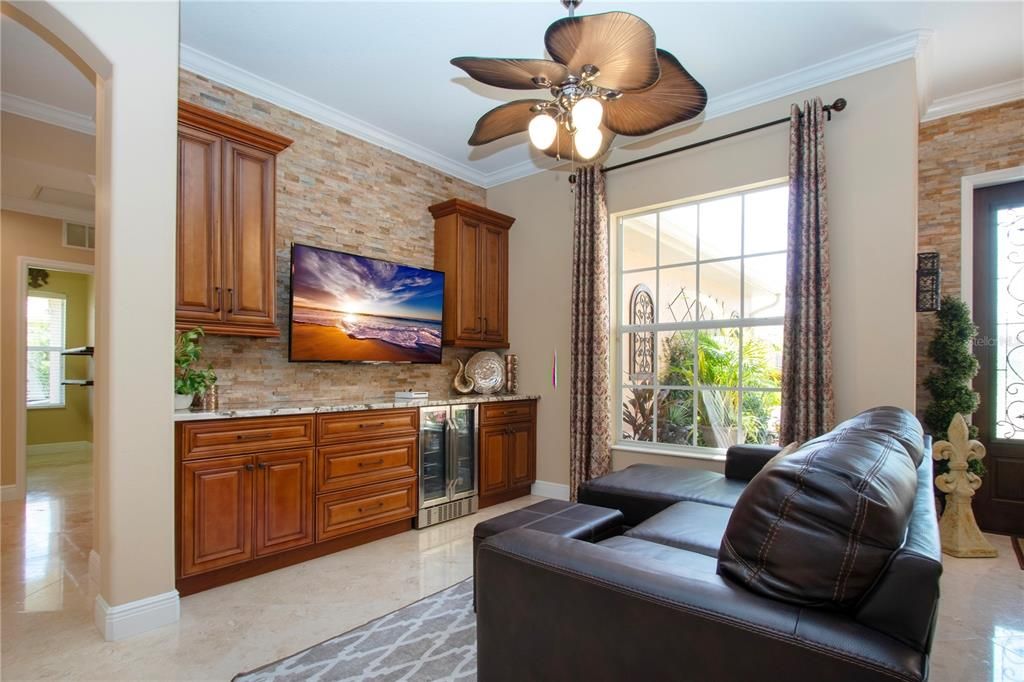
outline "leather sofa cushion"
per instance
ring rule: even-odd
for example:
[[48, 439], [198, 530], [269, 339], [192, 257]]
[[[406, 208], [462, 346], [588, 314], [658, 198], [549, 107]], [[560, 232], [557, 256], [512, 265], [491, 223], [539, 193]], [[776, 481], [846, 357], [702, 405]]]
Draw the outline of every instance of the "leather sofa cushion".
[[724, 533], [732, 512], [729, 508], [695, 502], [684, 501], [675, 504], [626, 532], [626, 536], [661, 544], [711, 557], [717, 557]]
[[676, 571], [688, 578], [693, 578], [694, 572], [717, 579], [717, 562], [712, 558], [703, 554], [683, 550], [661, 544], [622, 535], [607, 539], [597, 544], [604, 547], [627, 553], [637, 558], [636, 565], [647, 566], [651, 560], [661, 562], [660, 570]]
[[[795, 604], [852, 607], [869, 591], [893, 554], [903, 543], [913, 508], [917, 484], [916, 463], [904, 442], [915, 443], [905, 434], [899, 440], [888, 432], [858, 428], [854, 422], [809, 442], [794, 453], [764, 468], [747, 486], [732, 512], [719, 553], [719, 573], [757, 593]], [[884, 418], [876, 414], [865, 420], [874, 423], [907, 423], [903, 414]]]
[[682, 501], [696, 501], [724, 507], [733, 507], [746, 485], [745, 481], [731, 480], [718, 473], [702, 470], [641, 464], [636, 464], [608, 475], [586, 482], [580, 486], [577, 500], [581, 503], [618, 509], [624, 513], [626, 525], [634, 526], [676, 503]]
[[884, 434], [898, 440], [911, 456], [915, 467], [919, 465], [923, 458], [925, 451], [925, 445], [923, 429], [917, 418], [910, 412], [901, 408], [888, 406], [882, 406], [866, 410], [836, 426], [831, 433], [840, 432], [849, 428], [864, 429]]

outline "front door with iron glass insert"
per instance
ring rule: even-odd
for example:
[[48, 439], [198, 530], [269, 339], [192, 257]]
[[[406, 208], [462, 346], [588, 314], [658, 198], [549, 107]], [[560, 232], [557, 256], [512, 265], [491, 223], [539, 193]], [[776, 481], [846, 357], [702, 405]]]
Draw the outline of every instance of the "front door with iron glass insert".
[[974, 386], [982, 399], [975, 419], [981, 440], [987, 448], [983, 484], [974, 499], [974, 511], [981, 528], [991, 532], [1024, 534], [1024, 181], [976, 190], [974, 198], [974, 317], [979, 330], [975, 350], [981, 367]]

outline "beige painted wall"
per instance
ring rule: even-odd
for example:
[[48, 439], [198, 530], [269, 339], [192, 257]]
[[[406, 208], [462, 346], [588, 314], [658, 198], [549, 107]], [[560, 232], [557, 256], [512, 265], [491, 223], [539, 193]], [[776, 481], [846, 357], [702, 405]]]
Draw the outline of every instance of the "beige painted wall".
[[105, 3], [58, 2], [12, 2], [19, 11], [52, 32], [96, 73], [97, 98], [96, 175], [96, 375], [94, 435], [95, 549], [101, 562], [96, 584], [105, 603], [114, 606], [174, 590], [173, 455], [173, 398], [167, 382], [172, 372], [174, 257], [176, 198], [176, 119], [179, 9], [177, 1], [120, 3], [114, 11]]
[[[26, 417], [26, 444], [31, 445], [92, 440], [91, 388], [78, 386], [65, 386], [64, 408], [28, 409]], [[31, 291], [42, 291], [64, 295], [66, 304], [65, 348], [73, 348], [88, 345], [89, 323], [88, 318], [93, 307], [89, 299], [92, 276], [87, 274], [50, 270], [47, 284]], [[84, 379], [89, 377], [91, 360], [84, 356], [66, 356], [64, 378], [73, 379]]]
[[[916, 225], [917, 106], [915, 65], [909, 60], [655, 138], [614, 151], [606, 166], [704, 139], [787, 115], [790, 104], [815, 95], [829, 102], [842, 95], [850, 105], [828, 125], [827, 150], [833, 296], [834, 376], [838, 419], [875, 404], [892, 404], [914, 409], [916, 321], [913, 298]], [[510, 322], [514, 350], [520, 352], [524, 391], [541, 392], [538, 479], [559, 483], [568, 483], [568, 393], [565, 389], [568, 364], [572, 199], [562, 173], [546, 173], [488, 189], [488, 205], [517, 217], [518, 234], [510, 248]], [[788, 128], [784, 125], [609, 174], [608, 195], [610, 213], [626, 211], [786, 176]], [[720, 467], [680, 457], [615, 453], [616, 468], [641, 460], [683, 466]], [[564, 377], [557, 392], [544, 388], [545, 369], [549, 372], [552, 345], [558, 348]]]
[[0, 214], [0, 449], [0, 482], [6, 486], [15, 484], [16, 470], [16, 440], [15, 427], [18, 407], [24, 399], [24, 388], [16, 383], [17, 352], [17, 330], [16, 313], [19, 308], [18, 293], [18, 258], [23, 256], [92, 265], [94, 252], [62, 247], [62, 224], [60, 220], [4, 210]]

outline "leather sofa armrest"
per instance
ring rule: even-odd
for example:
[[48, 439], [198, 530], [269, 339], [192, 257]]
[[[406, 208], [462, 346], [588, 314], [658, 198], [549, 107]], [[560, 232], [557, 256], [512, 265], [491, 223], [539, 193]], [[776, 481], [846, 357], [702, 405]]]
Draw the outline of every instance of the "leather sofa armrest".
[[733, 445], [726, 451], [725, 476], [730, 479], [748, 481], [754, 477], [774, 455], [781, 451], [781, 447], [773, 445]]
[[720, 680], [762, 679], [766, 660], [771, 662], [772, 676], [781, 679], [812, 679], [919, 682], [925, 676], [926, 656], [835, 613], [812, 614], [806, 627], [800, 617], [808, 610], [755, 595], [713, 573], [694, 570], [592, 544], [518, 528], [487, 539], [479, 548], [477, 580], [478, 677], [482, 682], [573, 679]]

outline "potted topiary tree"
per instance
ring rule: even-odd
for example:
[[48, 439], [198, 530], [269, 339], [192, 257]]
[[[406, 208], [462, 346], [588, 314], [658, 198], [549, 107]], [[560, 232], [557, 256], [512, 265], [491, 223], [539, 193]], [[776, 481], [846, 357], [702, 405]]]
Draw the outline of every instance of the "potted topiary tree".
[[174, 384], [175, 400], [175, 409], [185, 409], [189, 407], [197, 396], [202, 396], [214, 384], [218, 378], [210, 365], [205, 369], [198, 369], [194, 367], [198, 362], [201, 355], [201, 348], [198, 341], [204, 334], [202, 328], [198, 327], [191, 330], [177, 333], [175, 339], [175, 380]]
[[[969, 308], [961, 299], [951, 296], [944, 296], [937, 314], [937, 323], [935, 335], [929, 346], [929, 354], [938, 366], [925, 380], [925, 385], [933, 399], [924, 412], [924, 423], [937, 442], [949, 440], [947, 430], [955, 415], [962, 414], [966, 420], [977, 410], [980, 396], [971, 389], [971, 381], [978, 372], [979, 364], [972, 351], [972, 342], [978, 331], [972, 321]], [[980, 460], [972, 459], [969, 463], [969, 470], [979, 476], [984, 474], [984, 466]], [[949, 463], [942, 459], [936, 466], [938, 474], [946, 473]], [[969, 427], [969, 438], [975, 438], [979, 430], [972, 423]]]

